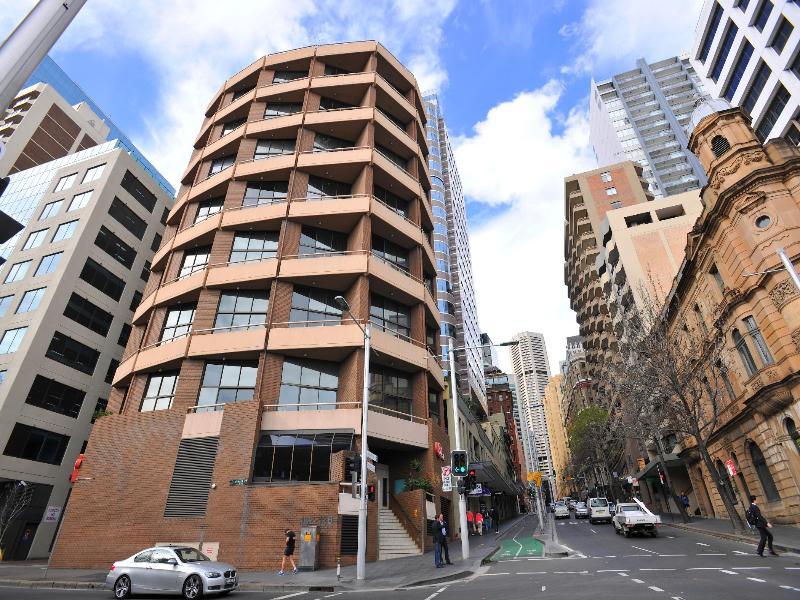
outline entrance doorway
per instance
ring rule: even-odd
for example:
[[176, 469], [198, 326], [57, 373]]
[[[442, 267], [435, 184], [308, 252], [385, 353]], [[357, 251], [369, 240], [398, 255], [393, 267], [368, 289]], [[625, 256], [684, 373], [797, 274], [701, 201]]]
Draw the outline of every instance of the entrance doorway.
[[379, 508], [384, 509], [389, 508], [389, 496], [390, 492], [389, 485], [389, 471], [387, 465], [376, 465], [377, 489], [377, 499]]

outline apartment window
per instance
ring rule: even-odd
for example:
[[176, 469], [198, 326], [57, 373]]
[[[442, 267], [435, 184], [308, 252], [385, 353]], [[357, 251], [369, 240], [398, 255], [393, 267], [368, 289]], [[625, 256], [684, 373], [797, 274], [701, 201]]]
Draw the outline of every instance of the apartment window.
[[777, 122], [790, 99], [790, 94], [782, 84], [779, 84], [777, 92], [768, 106], [755, 132], [760, 139], [764, 141], [772, 130], [774, 126]]
[[222, 211], [224, 199], [222, 198], [216, 198], [199, 202], [194, 222], [196, 224]]
[[338, 292], [317, 288], [312, 288], [296, 285], [295, 284], [292, 297], [290, 320], [294, 327], [322, 326], [332, 326], [341, 324], [342, 311], [338, 307], [334, 299]]
[[21, 300], [15, 312], [18, 314], [34, 311], [38, 307], [45, 293], [46, 287], [26, 291], [23, 295]]
[[24, 403], [73, 418], [78, 418], [85, 396], [85, 391], [67, 385], [37, 374]]
[[729, 101], [731, 101], [736, 92], [739, 85], [746, 70], [754, 50], [752, 44], [745, 38], [743, 45], [733, 69], [730, 77], [724, 88], [723, 96]]
[[345, 432], [325, 432], [299, 433], [283, 431], [279, 432], [262, 432], [256, 451], [253, 472], [253, 482], [293, 481], [330, 481], [330, 456], [341, 451], [353, 451], [353, 434]]
[[735, 3], [735, 7], [740, 9], [743, 13], [746, 11], [749, 5], [750, 0], [736, 0]]
[[155, 252], [160, 248], [162, 240], [162, 236], [156, 232], [150, 246], [151, 251]]
[[224, 123], [222, 128], [220, 137], [223, 137], [242, 126], [246, 122], [245, 118], [236, 119], [230, 120]]
[[176, 339], [184, 337], [190, 333], [196, 309], [196, 304], [184, 304], [171, 307], [167, 310], [161, 335], [159, 340], [164, 341]]
[[[98, 398], [96, 402], [90, 423], [94, 423], [98, 417], [102, 414], [107, 412], [108, 402], [108, 398]], [[83, 454], [85, 448], [81, 450]]]
[[758, 370], [752, 355], [744, 337], [741, 334], [738, 329], [734, 329], [732, 333], [733, 341], [748, 378], [752, 377]]
[[438, 393], [429, 391], [428, 394], [428, 411], [429, 419], [434, 423], [439, 424], [441, 423], [440, 414], [440, 399]]
[[10, 436], [4, 451], [4, 455], [54, 465], [60, 465], [71, 437], [16, 422]]
[[131, 268], [136, 257], [136, 253], [135, 249], [127, 244], [112, 232], [104, 226], [101, 226], [94, 243], [98, 247], [104, 251], [122, 265], [129, 269]]
[[285, 71], [275, 72], [273, 79], [273, 83], [280, 83], [287, 82], [308, 77], [308, 70], [301, 71], [297, 71]]
[[60, 261], [63, 252], [59, 252], [47, 255], [42, 258], [34, 274], [35, 277], [46, 275], [55, 271]]
[[254, 84], [253, 86], [248, 86], [242, 87], [233, 91], [231, 102], [232, 102], [242, 97], [255, 88]]
[[778, 27], [772, 41], [771, 47], [779, 54], [782, 52], [793, 30], [793, 26], [785, 17], [781, 16]]
[[717, 361], [715, 365], [719, 374], [719, 375], [723, 382], [727, 394], [730, 401], [735, 401], [736, 396], [730, 377], [729, 371], [727, 367], [721, 361]]
[[234, 402], [253, 400], [258, 365], [257, 361], [229, 361], [225, 362], [206, 362], [201, 387], [197, 402], [198, 407], [197, 412], [215, 411], [216, 405]]
[[378, 406], [407, 415], [412, 415], [413, 394], [410, 375], [406, 373], [378, 365], [371, 365], [370, 373], [369, 403], [373, 406]]
[[153, 264], [149, 261], [145, 261], [141, 272], [140, 273], [140, 278], [144, 281], [146, 282], [148, 280], [150, 271]]
[[258, 261], [276, 257], [277, 255], [279, 232], [275, 231], [268, 231], [266, 232], [237, 232], [234, 238], [230, 258], [231, 263], [241, 262]]
[[376, 150], [382, 155], [402, 170], [407, 171], [407, 159], [403, 157], [395, 152], [379, 144], [376, 144]]
[[171, 371], [150, 376], [147, 384], [140, 408], [140, 412], [147, 412], [161, 410], [166, 410], [170, 408], [174, 397], [179, 375], [177, 371]]
[[764, 28], [771, 14], [773, 7], [771, 0], [764, 0], [757, 12], [755, 20], [753, 24], [757, 30], [761, 32]]
[[271, 102], [267, 104], [265, 111], [264, 118], [266, 119], [294, 114], [298, 113], [302, 111], [302, 103], [289, 103]]
[[720, 49], [711, 71], [710, 76], [712, 80], [716, 82], [720, 75], [736, 36], [738, 33], [738, 27], [731, 21], [720, 45]]
[[216, 330], [228, 331], [233, 330], [239, 331], [253, 327], [263, 327], [267, 320], [268, 300], [268, 292], [264, 290], [238, 290], [234, 291], [225, 291], [221, 294], [214, 326]]
[[316, 133], [313, 148], [318, 151], [324, 151], [350, 148], [354, 147], [354, 143], [348, 140], [319, 133]]
[[449, 301], [438, 299], [437, 302], [437, 306], [440, 312], [451, 315], [455, 315], [455, 308], [453, 304]]
[[124, 323], [121, 330], [117, 342], [117, 344], [124, 348], [127, 344], [132, 328], [130, 324]]
[[393, 335], [397, 335], [408, 338], [410, 334], [411, 317], [409, 308], [391, 300], [372, 293], [370, 311], [370, 322], [382, 330]]
[[28, 250], [40, 246], [45, 240], [48, 228], [36, 231], [30, 233], [22, 249], [23, 250]]
[[18, 263], [14, 263], [9, 270], [4, 280], [4, 283], [10, 283], [14, 282], [19, 281], [24, 278], [30, 265], [32, 261], [29, 260]]
[[798, 52], [792, 62], [790, 66], [791, 71], [800, 79], [800, 52]]
[[336, 396], [339, 383], [339, 367], [338, 363], [323, 361], [296, 359], [285, 356], [282, 369], [280, 393], [278, 401], [280, 410], [331, 410], [336, 408]]
[[178, 276], [180, 278], [202, 270], [206, 268], [208, 264], [210, 253], [210, 247], [204, 247], [192, 249], [185, 252], [180, 270]]
[[41, 221], [56, 215], [59, 211], [63, 203], [63, 200], [58, 200], [53, 202], [47, 203], [44, 207], [40, 215], [39, 220]]
[[752, 339], [755, 345], [762, 363], [766, 366], [774, 363], [774, 360], [769, 350], [765, 340], [752, 316], [746, 316], [743, 320]]
[[410, 202], [379, 186], [375, 185], [373, 188], [373, 195], [397, 213], [404, 217], [408, 218], [409, 206]]
[[0, 339], [0, 354], [9, 354], [17, 351], [27, 330], [27, 327], [19, 327], [21, 328], [10, 329], [5, 331]]
[[104, 379], [105, 383], [112, 383], [114, 374], [117, 369], [119, 365], [119, 360], [111, 359], [107, 372]]
[[82, 183], [92, 182], [100, 178], [103, 172], [106, 163], [89, 168], [83, 176]]
[[409, 271], [409, 265], [408, 250], [396, 244], [376, 235], [372, 235], [372, 254], [394, 265], [407, 272]]
[[126, 171], [121, 183], [121, 186], [135, 199], [150, 212], [152, 213], [156, 202], [156, 196], [133, 175], [130, 171]]
[[325, 96], [321, 96], [320, 99], [319, 111], [337, 110], [353, 108], [353, 105], [342, 101], [331, 98]]
[[308, 182], [307, 195], [308, 198], [318, 198], [342, 196], [350, 196], [352, 192], [351, 184], [340, 182], [311, 175]]
[[235, 160], [235, 155], [230, 155], [222, 157], [211, 160], [210, 166], [208, 174], [210, 176], [214, 174], [218, 173], [230, 167], [234, 164]]
[[605, 189], [605, 192], [607, 196], [612, 196], [617, 195], [617, 191], [616, 187], [612, 186]]
[[771, 74], [771, 70], [766, 63], [762, 61], [756, 72], [755, 76], [751, 85], [742, 102], [741, 106], [746, 113], [751, 114], [753, 109]]
[[0, 370], [0, 386], [5, 380], [7, 375], [7, 371], [5, 370]]
[[613, 201], [610, 204], [611, 209], [617, 209], [621, 207], [622, 205], [621, 201], [617, 200]]
[[124, 227], [138, 239], [142, 239], [147, 229], [147, 223], [142, 219], [122, 201], [115, 197], [112, 201], [108, 214]]
[[271, 181], [267, 182], [247, 182], [245, 194], [243, 199], [242, 206], [246, 207], [272, 203], [285, 200], [288, 194], [288, 181]]
[[725, 283], [721, 275], [716, 266], [713, 263], [709, 271], [709, 272], [719, 289], [724, 295], [725, 292]]
[[60, 332], [56, 331], [51, 341], [45, 356], [55, 361], [92, 376], [99, 356], [99, 352], [71, 338]]
[[67, 210], [67, 212], [78, 210], [84, 208], [88, 204], [94, 190], [89, 190], [75, 195], [72, 200]]
[[703, 63], [706, 61], [709, 52], [723, 13], [722, 9], [719, 4], [715, 2], [714, 5], [709, 22], [709, 26], [702, 43], [698, 60]]
[[74, 183], [77, 177], [77, 173], [72, 173], [74, 174], [67, 175], [60, 178], [55, 187], [54, 192], [62, 191], [71, 187]]
[[64, 223], [59, 224], [51, 241], [55, 243], [71, 238], [74, 234], [79, 222], [78, 219]]
[[119, 301], [125, 286], [125, 282], [110, 271], [95, 261], [91, 258], [87, 258], [87, 260], [79, 277], [113, 299]]
[[603, 182], [610, 182], [612, 181], [612, 177], [610, 173], [611, 172], [604, 172], [600, 175], [602, 183]]
[[113, 320], [113, 315], [100, 308], [88, 300], [73, 292], [64, 311], [64, 315], [87, 328], [102, 336], [107, 335]]
[[141, 291], [137, 290], [133, 294], [131, 302], [129, 306], [129, 310], [134, 311], [137, 309], [141, 302], [143, 296]]
[[12, 302], [14, 294], [0, 297], [0, 317], [5, 315]]
[[332, 65], [326, 64], [325, 66], [324, 73], [326, 76], [337, 75], [341, 75], [350, 74], [351, 71], [342, 68], [336, 67]]
[[762, 452], [756, 443], [750, 442], [749, 449], [753, 464], [766, 497], [769, 502], [774, 502], [780, 500], [780, 495], [770, 471], [769, 467]]
[[292, 154], [295, 150], [295, 139], [258, 139], [254, 155], [254, 160], [258, 160], [280, 155]]
[[347, 247], [347, 235], [339, 232], [308, 226], [303, 226], [299, 246], [299, 255], [304, 256], [321, 255], [345, 252]]
[[[785, 428], [787, 433], [791, 439], [794, 447], [800, 453], [800, 432], [797, 427], [794, 420], [790, 417], [786, 417], [784, 421]], [[0, 378], [0, 384], [2, 381]]]
[[160, 222], [162, 225], [166, 225], [168, 216], [169, 214], [169, 210], [166, 206], [163, 210], [162, 215], [160, 219]]

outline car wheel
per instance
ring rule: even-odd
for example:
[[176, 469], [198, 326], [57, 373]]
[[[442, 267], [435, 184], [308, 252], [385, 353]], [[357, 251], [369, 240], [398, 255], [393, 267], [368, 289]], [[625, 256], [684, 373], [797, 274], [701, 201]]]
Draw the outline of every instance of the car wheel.
[[651, 532], [651, 536], [654, 538], [656, 538], [658, 534], [657, 530], [655, 530]]
[[123, 575], [116, 580], [113, 590], [115, 598], [122, 599], [131, 597], [131, 580], [127, 575]]
[[623, 530], [623, 534], [625, 538], [629, 538], [630, 536], [630, 531], [628, 530]]
[[194, 600], [201, 597], [203, 593], [203, 586], [201, 578], [197, 575], [190, 575], [185, 581], [183, 587], [183, 597], [187, 600]]

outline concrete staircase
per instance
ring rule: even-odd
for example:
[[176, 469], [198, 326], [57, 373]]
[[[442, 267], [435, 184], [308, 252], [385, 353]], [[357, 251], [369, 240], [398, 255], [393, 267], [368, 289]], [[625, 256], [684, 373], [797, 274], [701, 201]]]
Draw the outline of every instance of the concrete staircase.
[[380, 508], [378, 519], [378, 531], [379, 537], [378, 560], [386, 560], [422, 554], [422, 551], [408, 534], [400, 522], [391, 509], [387, 508]]

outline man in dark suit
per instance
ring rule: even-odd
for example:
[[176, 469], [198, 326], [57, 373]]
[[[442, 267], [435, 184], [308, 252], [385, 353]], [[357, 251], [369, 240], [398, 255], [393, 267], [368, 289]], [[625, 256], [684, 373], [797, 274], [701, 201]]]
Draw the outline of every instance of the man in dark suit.
[[769, 530], [773, 525], [765, 519], [756, 503], [756, 495], [750, 495], [750, 506], [747, 511], [746, 516], [748, 523], [757, 528], [760, 534], [760, 541], [757, 550], [757, 554], [763, 557], [763, 552], [766, 544], [771, 555], [778, 556], [773, 547], [773, 535]]
[[434, 555], [436, 568], [443, 568], [444, 566], [442, 559], [442, 549], [446, 539], [446, 528], [443, 514], [439, 514], [433, 525], [432, 530], [434, 545]]

